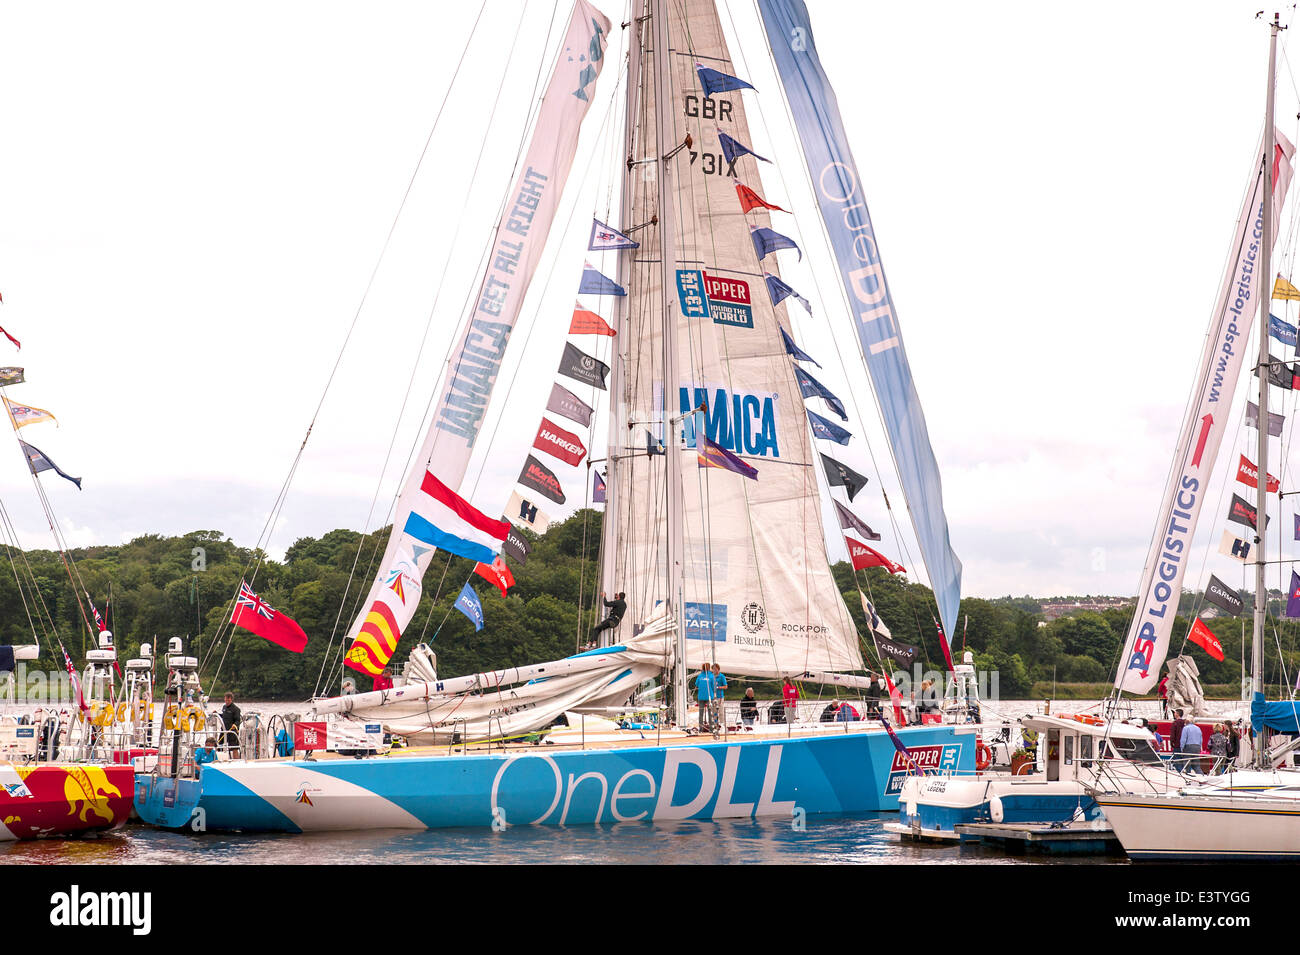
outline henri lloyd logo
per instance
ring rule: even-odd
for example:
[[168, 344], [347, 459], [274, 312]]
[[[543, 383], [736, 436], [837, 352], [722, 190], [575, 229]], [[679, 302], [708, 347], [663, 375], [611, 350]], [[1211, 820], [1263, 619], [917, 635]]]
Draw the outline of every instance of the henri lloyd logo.
[[764, 626], [766, 622], [766, 616], [763, 607], [755, 602], [749, 602], [741, 612], [741, 622], [746, 631], [752, 634], [759, 632]]
[[149, 935], [151, 931], [151, 892], [131, 892], [83, 891], [75, 883], [68, 892], [57, 892], [50, 896], [51, 909], [49, 917], [50, 925], [58, 927], [130, 927], [135, 936]]

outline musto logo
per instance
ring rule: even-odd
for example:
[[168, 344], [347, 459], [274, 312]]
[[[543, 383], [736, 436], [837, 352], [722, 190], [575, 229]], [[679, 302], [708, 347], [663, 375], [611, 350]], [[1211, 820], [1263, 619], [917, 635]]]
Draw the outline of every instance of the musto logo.
[[[938, 773], [956, 771], [961, 743], [937, 745], [924, 745], [908, 747], [908, 752], [917, 765], [926, 773]], [[898, 795], [905, 779], [911, 772], [911, 768], [902, 753], [895, 752], [884, 792], [887, 795]]]

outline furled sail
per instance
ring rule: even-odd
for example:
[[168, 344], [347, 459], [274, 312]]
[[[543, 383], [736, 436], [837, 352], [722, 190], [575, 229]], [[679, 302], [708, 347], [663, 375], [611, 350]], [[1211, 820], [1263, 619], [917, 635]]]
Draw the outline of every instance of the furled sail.
[[[1261, 145], [1234, 235], [1228, 266], [1210, 322], [1193, 392], [1180, 434], [1144, 568], [1137, 603], [1114, 684], [1118, 691], [1145, 693], [1156, 684], [1166, 655], [1197, 523], [1224, 434], [1229, 424], [1229, 411], [1248, 349], [1253, 314], [1258, 307], [1261, 282], [1256, 266], [1262, 250], [1265, 181]], [[1273, 222], [1278, 221], [1292, 174], [1294, 147], [1278, 131], [1274, 159]]]
[[585, 0], [578, 0], [568, 24], [562, 51], [545, 92], [529, 147], [519, 166], [511, 200], [497, 228], [489, 264], [476, 300], [477, 304], [457, 346], [429, 430], [397, 502], [393, 528], [378, 576], [349, 635], [353, 641], [346, 655], [347, 666], [375, 676], [383, 670], [420, 601], [422, 578], [433, 558], [436, 535], [407, 533], [413, 512], [418, 518], [426, 501], [426, 472], [447, 488], [458, 489], [468, 466], [513, 327], [548, 235], [575, 156], [581, 123], [588, 111], [603, 61], [610, 22]]
[[[764, 273], [780, 276], [777, 250], [793, 247], [765, 204], [745, 202], [737, 182], [761, 196], [760, 160], [745, 144], [752, 143], [742, 94], [712, 0], [670, 4], [673, 104], [657, 104], [649, 70], [641, 80], [631, 158], [652, 171], [656, 161], [674, 163], [678, 313], [672, 331], [678, 335], [682, 379], [664, 396], [664, 327], [654, 183], [631, 189], [622, 214], [624, 227], [649, 223], [625, 266], [629, 293], [617, 342], [621, 392], [612, 397], [631, 423], [624, 446], [610, 448], [617, 461], [610, 486], [619, 503], [606, 530], [606, 546], [614, 549], [614, 577], [605, 588], [626, 593], [629, 611], [618, 637], [632, 655], [667, 660], [672, 656], [672, 632], [633, 626], [653, 619], [668, 590], [665, 456], [642, 439], [648, 429], [660, 440], [673, 428], [684, 445], [682, 465], [684, 539], [682, 617], [688, 666], [716, 662], [728, 672], [764, 676], [863, 668], [858, 636], [827, 564], [817, 479], [818, 462], [798, 383], [781, 334], [790, 330], [785, 304], [773, 305]], [[673, 143], [658, 144], [650, 117], [664, 107], [674, 119]], [[705, 444], [706, 439], [758, 472], [752, 477], [741, 467]], [[664, 419], [685, 416], [675, 427]]]
[[833, 92], [819, 60], [804, 0], [758, 0], [770, 47], [790, 106], [848, 301], [856, 312], [856, 328], [881, 412], [912, 522], [948, 640], [956, 633], [962, 569], [950, 543], [939, 472], [910, 368], [858, 174]]

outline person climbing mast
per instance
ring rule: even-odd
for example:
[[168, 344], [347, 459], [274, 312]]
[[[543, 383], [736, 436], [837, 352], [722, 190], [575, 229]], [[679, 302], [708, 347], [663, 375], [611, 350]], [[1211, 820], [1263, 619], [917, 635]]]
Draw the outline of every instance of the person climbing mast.
[[607, 609], [607, 618], [592, 631], [592, 639], [598, 639], [601, 631], [617, 628], [626, 610], [625, 592], [619, 592], [614, 601], [607, 600], [606, 595], [603, 591], [600, 596]]

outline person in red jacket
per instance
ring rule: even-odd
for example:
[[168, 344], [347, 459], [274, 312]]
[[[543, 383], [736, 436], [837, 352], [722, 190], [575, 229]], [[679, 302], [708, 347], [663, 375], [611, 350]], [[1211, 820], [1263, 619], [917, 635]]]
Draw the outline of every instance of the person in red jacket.
[[797, 717], [797, 703], [799, 696], [799, 691], [792, 683], [789, 677], [784, 677], [782, 691], [784, 703], [785, 722], [789, 724], [794, 723]]
[[391, 675], [390, 668], [385, 667], [379, 676], [375, 676], [373, 684], [373, 690], [376, 691], [392, 689], [394, 684]]
[[1162, 719], [1168, 718], [1168, 673], [1160, 681], [1158, 685], [1158, 695], [1160, 700]]

